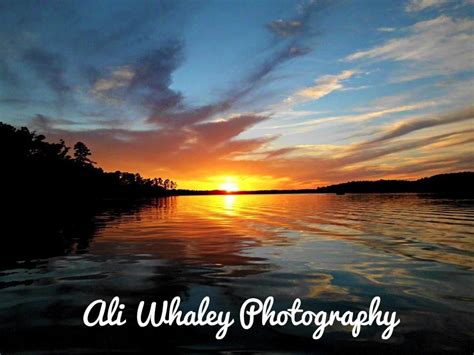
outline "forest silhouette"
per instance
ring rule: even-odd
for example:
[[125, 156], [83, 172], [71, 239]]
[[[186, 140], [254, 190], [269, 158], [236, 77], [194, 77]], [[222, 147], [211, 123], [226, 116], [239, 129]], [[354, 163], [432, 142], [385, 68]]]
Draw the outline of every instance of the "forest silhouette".
[[99, 198], [166, 196], [177, 187], [176, 183], [170, 179], [156, 178], [151, 179], [142, 177], [139, 173], [133, 173], [117, 171], [113, 172], [106, 172], [90, 159], [91, 155], [90, 149], [82, 142], [75, 143], [72, 150], [61, 139], [59, 143], [50, 143], [46, 141], [46, 137], [31, 131], [25, 127], [17, 128], [4, 123], [0, 123], [0, 157], [2, 166], [1, 183], [2, 192], [17, 198], [22, 197], [52, 199], [58, 199], [73, 198], [78, 199]]

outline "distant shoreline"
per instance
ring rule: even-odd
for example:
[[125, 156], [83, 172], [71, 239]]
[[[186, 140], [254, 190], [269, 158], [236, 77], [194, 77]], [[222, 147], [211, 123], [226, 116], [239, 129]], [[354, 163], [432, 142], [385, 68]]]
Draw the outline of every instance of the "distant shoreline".
[[[196, 191], [179, 193], [171, 193], [168, 195], [160, 195], [155, 197], [191, 196], [225, 196], [248, 195], [302, 195], [306, 194], [317, 195], [338, 195], [337, 193], [329, 192], [319, 192], [314, 190], [310, 191], [294, 190], [282, 190], [268, 191], [264, 190], [248, 191], [228, 192], [224, 191], [208, 191], [204, 190], [202, 191]], [[429, 195], [452, 194], [456, 194], [449, 192], [348, 192], [341, 195], [357, 195], [384, 194], [388, 195], [393, 194], [424, 194]], [[473, 195], [469, 194], [469, 197], [474, 197]]]
[[[459, 195], [459, 193], [451, 192], [412, 192], [414, 191], [406, 192], [350, 192], [339, 194], [332, 192], [321, 192], [314, 190], [307, 191], [305, 190], [276, 190], [272, 191], [268, 190], [244, 191], [228, 192], [219, 190], [215, 191], [200, 190], [198, 191], [194, 191], [172, 192], [168, 195], [163, 196], [161, 195], [155, 197], [191, 196], [225, 196], [248, 195], [302, 195], [306, 194], [317, 195], [357, 195], [384, 194], [388, 195], [393, 194], [408, 194], [442, 195], [444, 194], [449, 195], [454, 194]], [[474, 197], [474, 194], [468, 193], [467, 197]]]
[[185, 190], [181, 189], [168, 191], [169, 194], [175, 196], [200, 195], [244, 195], [283, 194], [336, 194], [341, 195], [346, 194], [361, 194], [402, 193], [421, 193], [452, 194], [470, 196], [474, 196], [474, 190], [473, 186], [474, 178], [474, 172], [461, 172], [457, 173], [442, 174], [424, 178], [413, 181], [401, 180], [354, 181], [322, 187], [314, 189], [284, 189], [235, 191], [215, 190]]
[[232, 191], [230, 192], [222, 190], [180, 190], [170, 191], [170, 195], [175, 196], [184, 196], [207, 195], [246, 195], [279, 194], [309, 194], [320, 193], [315, 191], [317, 189], [299, 189], [297, 190], [248, 190]]

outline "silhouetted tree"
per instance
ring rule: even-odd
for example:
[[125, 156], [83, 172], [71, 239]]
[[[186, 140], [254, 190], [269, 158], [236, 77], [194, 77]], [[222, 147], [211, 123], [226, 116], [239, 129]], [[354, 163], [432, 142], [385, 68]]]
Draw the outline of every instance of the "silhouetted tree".
[[74, 146], [74, 153], [75, 161], [80, 164], [83, 165], [87, 165], [94, 164], [96, 163], [92, 161], [87, 157], [91, 156], [91, 152], [89, 148], [83, 143], [81, 142], [77, 142]]

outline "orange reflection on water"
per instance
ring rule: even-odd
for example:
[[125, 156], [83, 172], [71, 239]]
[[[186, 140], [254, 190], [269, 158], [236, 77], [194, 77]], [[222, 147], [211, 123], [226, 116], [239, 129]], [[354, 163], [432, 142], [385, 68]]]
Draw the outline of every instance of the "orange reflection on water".
[[[474, 208], [470, 205], [421, 198], [415, 195], [350, 195], [346, 196], [324, 195], [220, 195], [216, 196], [192, 196], [157, 199], [155, 203], [147, 206], [134, 215], [124, 216], [102, 230], [91, 246], [91, 250], [96, 253], [123, 253], [152, 255], [168, 261], [214, 265], [231, 266], [230, 274], [241, 276], [264, 272], [278, 268], [286, 268], [291, 274], [300, 272], [296, 266], [306, 268], [304, 272], [310, 275], [326, 269], [342, 269], [377, 283], [411, 284], [411, 262], [418, 260], [429, 260], [434, 262], [458, 265], [468, 268], [473, 268], [473, 244]], [[312, 282], [308, 277], [306, 292], [314, 296], [323, 291], [341, 295], [345, 294], [344, 288], [330, 286], [332, 278], [318, 278]]]
[[[436, 200], [432, 201], [420, 198], [415, 195], [375, 196], [354, 195], [350, 196], [315, 195], [220, 195], [218, 196], [188, 196], [157, 199], [155, 203], [148, 205], [132, 216], [125, 216], [101, 232], [101, 238], [96, 240], [98, 244], [115, 239], [122, 241], [157, 240], [164, 238], [170, 238], [178, 242], [194, 238], [201, 240], [226, 240], [223, 247], [230, 243], [230, 239], [251, 241], [255, 243], [282, 243], [289, 242], [288, 235], [297, 237], [300, 241], [306, 238], [323, 238], [333, 240], [343, 240], [361, 244], [379, 251], [397, 253], [406, 257], [430, 259], [472, 267], [472, 259], [469, 254], [474, 250], [474, 242], [472, 237], [473, 217], [473, 207], [458, 209], [455, 204], [445, 206]], [[292, 237], [291, 243], [298, 241]], [[449, 247], [440, 252], [443, 247]]]

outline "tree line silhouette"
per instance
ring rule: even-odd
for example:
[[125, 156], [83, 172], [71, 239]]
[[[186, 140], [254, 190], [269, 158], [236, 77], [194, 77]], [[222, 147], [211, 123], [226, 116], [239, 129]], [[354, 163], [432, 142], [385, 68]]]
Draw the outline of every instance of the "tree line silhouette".
[[72, 149], [66, 145], [64, 140], [54, 143], [47, 142], [45, 136], [32, 131], [25, 127], [18, 128], [0, 122], [0, 161], [2, 173], [0, 175], [0, 190], [4, 196], [8, 195], [18, 198], [23, 196], [34, 200], [40, 198], [44, 201], [61, 199], [70, 201], [71, 197], [82, 199], [93, 198], [138, 197], [170, 195], [177, 187], [177, 183], [169, 179], [157, 178], [144, 178], [140, 174], [120, 171], [106, 172], [90, 159], [92, 154], [89, 148], [82, 142], [75, 143]]
[[464, 171], [466, 172], [451, 173], [434, 175], [429, 177], [425, 177], [414, 181], [400, 180], [355, 181], [316, 188], [315, 193], [336, 193], [340, 194], [345, 193], [450, 193], [459, 194], [467, 197], [474, 195], [473, 186], [474, 176], [474, 172]]

